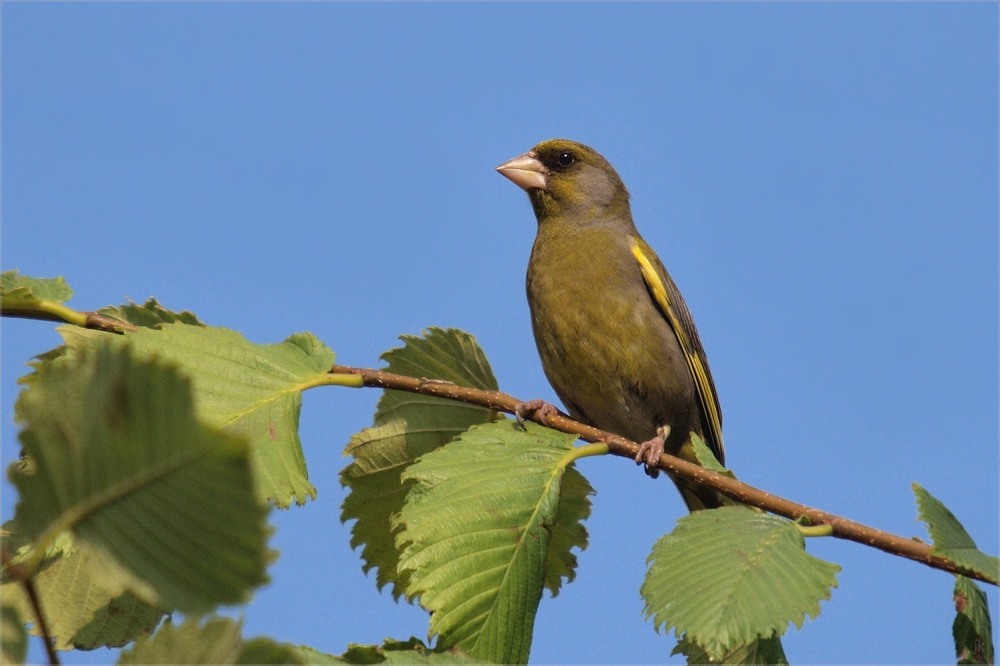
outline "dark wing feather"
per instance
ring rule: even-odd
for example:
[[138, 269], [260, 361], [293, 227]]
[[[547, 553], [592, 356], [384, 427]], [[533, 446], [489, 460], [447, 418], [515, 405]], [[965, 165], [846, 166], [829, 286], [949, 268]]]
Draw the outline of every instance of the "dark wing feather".
[[640, 266], [643, 277], [661, 312], [674, 331], [683, 351], [696, 386], [707, 428], [705, 435], [709, 447], [720, 463], [724, 464], [725, 455], [722, 433], [722, 415], [716, 390], [704, 349], [689, 311], [680, 293], [662, 263], [650, 247], [640, 238], [635, 238], [633, 253]]

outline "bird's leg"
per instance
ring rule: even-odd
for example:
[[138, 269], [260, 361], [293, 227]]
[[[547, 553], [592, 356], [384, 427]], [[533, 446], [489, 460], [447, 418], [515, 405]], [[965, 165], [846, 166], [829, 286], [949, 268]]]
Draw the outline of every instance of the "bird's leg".
[[645, 463], [645, 470], [646, 474], [655, 479], [659, 476], [660, 470], [656, 466], [664, 450], [666, 440], [669, 436], [671, 428], [668, 424], [657, 429], [657, 435], [653, 438], [640, 444], [639, 449], [635, 457], [636, 464], [641, 464]]
[[525, 429], [524, 420], [524, 414], [527, 412], [535, 412], [535, 417], [544, 424], [548, 416], [559, 414], [559, 410], [555, 406], [540, 399], [536, 399], [525, 402], [522, 402], [515, 406], [514, 413], [518, 423]]

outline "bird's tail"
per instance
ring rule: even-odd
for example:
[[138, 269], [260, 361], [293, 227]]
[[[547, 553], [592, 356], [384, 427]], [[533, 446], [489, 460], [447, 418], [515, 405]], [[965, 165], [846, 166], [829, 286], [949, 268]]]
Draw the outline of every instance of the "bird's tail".
[[722, 506], [723, 502], [721, 496], [713, 490], [693, 484], [687, 482], [679, 479], [672, 479], [677, 487], [688, 509], [692, 512], [705, 509], [717, 508]]
[[[678, 489], [689, 511], [693, 512], [699, 510], [717, 508], [723, 506], [723, 497], [715, 491], [692, 482], [670, 476], [672, 480]], [[697, 465], [701, 464], [689, 439], [676, 454], [682, 459]]]

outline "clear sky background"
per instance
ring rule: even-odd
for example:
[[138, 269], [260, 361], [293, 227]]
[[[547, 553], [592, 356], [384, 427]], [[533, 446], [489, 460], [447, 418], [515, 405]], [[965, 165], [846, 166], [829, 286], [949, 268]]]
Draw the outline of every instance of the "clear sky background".
[[[70, 304], [82, 310], [149, 296], [266, 343], [309, 329], [332, 347], [342, 363], [373, 367], [398, 336], [432, 325], [460, 327], [478, 336], [504, 390], [520, 397], [555, 399], [537, 361], [522, 284], [536, 225], [526, 196], [492, 169], [544, 139], [563, 136], [591, 145], [610, 159], [630, 189], [637, 226], [673, 273], [698, 324], [721, 396], [729, 465], [742, 479], [766, 490], [900, 534], [922, 536], [909, 483], [918, 481], [957, 514], [984, 551], [998, 553], [997, 12], [996, 4], [407, 4], [3, 4], [3, 267], [39, 277], [64, 275], [78, 293]], [[339, 654], [348, 644], [426, 635], [427, 613], [376, 591], [339, 520], [341, 452], [351, 434], [370, 424], [378, 391], [324, 388], [305, 395], [301, 433], [317, 501], [272, 515], [281, 557], [243, 616], [246, 636], [265, 635]], [[651, 546], [684, 511], [670, 482], [648, 480], [632, 463], [609, 457], [579, 463], [598, 491], [576, 582], [540, 604], [532, 662], [669, 662], [674, 641], [643, 622], [639, 588]], [[811, 538], [809, 551], [845, 567], [820, 617], [783, 640], [791, 663], [953, 663], [951, 575], [848, 542]], [[3, 320], [3, 462], [18, 453], [12, 409], [24, 361], [60, 342], [49, 323]], [[67, 663], [113, 662], [115, 652], [64, 654]], [[3, 518], [13, 516], [15, 494], [4, 481]], [[989, 589], [994, 625], [999, 626], [996, 588]]]

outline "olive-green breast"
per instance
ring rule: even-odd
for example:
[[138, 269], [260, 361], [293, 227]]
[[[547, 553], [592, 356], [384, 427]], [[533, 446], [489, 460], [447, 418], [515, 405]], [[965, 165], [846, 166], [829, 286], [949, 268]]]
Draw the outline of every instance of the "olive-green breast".
[[640, 442], [655, 437], [657, 428], [668, 424], [672, 430], [667, 449], [677, 449], [691, 430], [702, 431], [702, 419], [695, 386], [683, 354], [672, 329], [652, 301], [631, 248], [635, 239], [631, 224], [600, 222], [569, 225], [550, 219], [539, 227], [528, 268], [527, 291], [535, 339], [547, 378], [571, 414], [576, 418]]

